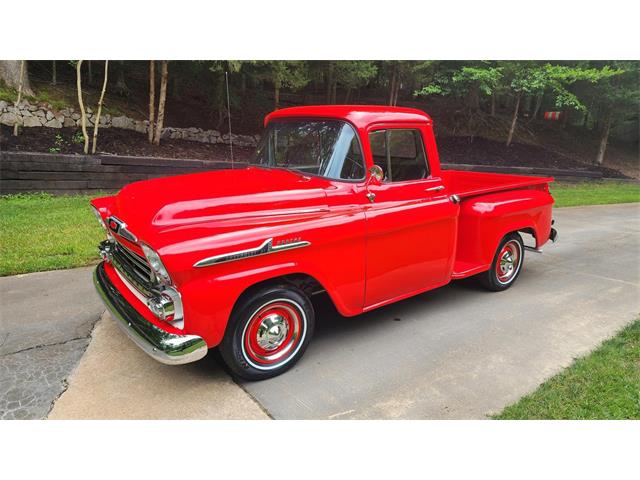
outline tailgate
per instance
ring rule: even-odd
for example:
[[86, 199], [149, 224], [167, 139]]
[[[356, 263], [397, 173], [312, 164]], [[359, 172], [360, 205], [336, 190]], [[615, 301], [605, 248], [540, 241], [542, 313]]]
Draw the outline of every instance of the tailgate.
[[509, 190], [524, 188], [540, 185], [544, 185], [554, 181], [553, 177], [542, 177], [518, 175], [465, 171], [451, 170], [445, 170], [440, 173], [443, 180], [448, 189], [449, 194], [455, 194], [462, 198], [480, 195], [487, 193]]

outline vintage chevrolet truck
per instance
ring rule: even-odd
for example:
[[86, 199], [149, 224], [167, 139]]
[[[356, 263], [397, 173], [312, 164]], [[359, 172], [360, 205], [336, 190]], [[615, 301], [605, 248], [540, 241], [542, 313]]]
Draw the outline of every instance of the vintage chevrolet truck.
[[[444, 285], [453, 280], [474, 276], [490, 291], [509, 289], [522, 270], [525, 248], [537, 251], [558, 233], [552, 226], [552, 198], [547, 184], [554, 179], [441, 169], [431, 118], [421, 110], [381, 106], [309, 106], [277, 110], [266, 117], [264, 133], [249, 166], [135, 182], [124, 187], [117, 195], [93, 199], [92, 207], [107, 236], [99, 247], [103, 261], [96, 268], [94, 279], [97, 289], [122, 330], [150, 356], [166, 364], [181, 364], [201, 359], [214, 346], [233, 375], [250, 380], [266, 379], [286, 371], [304, 354], [318, 320], [310, 297], [324, 291], [342, 316], [353, 316]], [[525, 247], [521, 234], [532, 235], [534, 245]]]

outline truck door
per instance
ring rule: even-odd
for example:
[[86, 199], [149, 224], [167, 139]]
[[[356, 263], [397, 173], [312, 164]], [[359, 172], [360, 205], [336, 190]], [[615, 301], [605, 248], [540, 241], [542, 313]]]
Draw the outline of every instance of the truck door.
[[369, 131], [370, 154], [374, 163], [382, 168], [385, 177], [379, 185], [369, 184], [367, 193], [368, 199], [365, 209], [367, 232], [366, 257], [365, 309], [370, 309], [393, 300], [445, 284], [449, 281], [454, 258], [458, 206], [452, 203], [441, 178], [431, 174], [425, 148], [424, 126], [377, 126]]

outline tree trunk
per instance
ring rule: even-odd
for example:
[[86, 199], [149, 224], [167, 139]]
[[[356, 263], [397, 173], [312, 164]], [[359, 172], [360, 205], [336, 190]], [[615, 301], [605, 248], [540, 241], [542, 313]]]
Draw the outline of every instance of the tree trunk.
[[[25, 67], [26, 61], [22, 60], [20, 67], [20, 75], [18, 89], [18, 93], [17, 100], [15, 104], [17, 110], [19, 107], [22, 95], [24, 75], [25, 71]], [[15, 122], [13, 132], [13, 136], [17, 136], [19, 128], [18, 121], [17, 117]], [[18, 111], [15, 115], [17, 116]]]
[[167, 86], [168, 74], [168, 61], [163, 60], [161, 64], [161, 79], [158, 112], [157, 122], [154, 140], [154, 145], [159, 145], [162, 132], [163, 125], [165, 112], [165, 107]]
[[130, 91], [126, 83], [124, 73], [125, 69], [124, 65], [124, 61], [119, 61], [119, 67], [117, 81], [115, 87], [115, 92], [119, 95], [124, 97], [128, 97], [130, 95]]
[[331, 93], [331, 98], [330, 102], [331, 104], [335, 104], [336, 103], [337, 93], [337, 79], [334, 79], [333, 81]]
[[274, 90], [274, 96], [275, 110], [279, 109], [280, 99], [280, 90], [281, 86], [279, 81], [277, 81], [273, 84], [275, 85]]
[[352, 87], [347, 87], [344, 99], [344, 104], [348, 104], [351, 98]]
[[76, 71], [77, 93], [80, 111], [81, 113], [81, 126], [83, 134], [84, 140], [84, 148], [83, 150], [85, 154], [88, 154], [89, 148], [89, 137], [87, 132], [86, 117], [85, 109], [82, 94], [81, 69], [83, 61], [79, 60], [76, 66]]
[[57, 85], [57, 67], [56, 62], [54, 59], [52, 62], [52, 85]]
[[149, 63], [149, 116], [148, 135], [148, 139], [149, 143], [153, 143], [155, 120], [155, 61], [151, 60]]
[[108, 76], [108, 60], [106, 60], [104, 70], [104, 79], [101, 93], [98, 105], [97, 113], [95, 118], [95, 122], [93, 135], [92, 154], [96, 154], [98, 132], [101, 113], [105, 93], [107, 84]]
[[94, 78], [93, 79], [92, 61], [88, 59], [87, 63], [88, 83], [88, 85], [92, 86]]
[[612, 121], [612, 114], [608, 113], [606, 117], [601, 136], [601, 138], [596, 160], [597, 165], [603, 165], [604, 158], [606, 151], [610, 129]]
[[[18, 90], [20, 82], [20, 76], [21, 66], [23, 61], [17, 60], [0, 60], [0, 79], [3, 80], [7, 87]], [[34, 93], [30, 85], [28, 70], [28, 62], [24, 60], [24, 71], [22, 85], [22, 90], [24, 95], [33, 96]]]
[[326, 100], [328, 104], [332, 103], [331, 100], [333, 90], [334, 76], [334, 63], [329, 61], [328, 70], [326, 84]]
[[522, 94], [522, 92], [518, 92], [516, 99], [516, 103], [509, 132], [508, 137], [506, 142], [506, 146], [510, 146], [512, 141], [515, 130], [518, 117], [518, 113]]
[[392, 104], [393, 106], [397, 106], [398, 97], [400, 88], [401, 86], [401, 80], [399, 76], [398, 76], [396, 80], [395, 90], [393, 98], [393, 102]]
[[390, 91], [388, 104], [393, 106], [395, 87], [396, 89], [397, 77], [397, 69], [395, 65], [394, 65], [392, 73], [392, 77], [390, 83]]
[[496, 93], [494, 92], [492, 92], [491, 99], [491, 107], [490, 114], [492, 117], [495, 116], [496, 110]]
[[535, 106], [531, 118], [532, 121], [536, 119], [540, 109], [544, 95], [544, 92], [542, 92], [537, 95]]

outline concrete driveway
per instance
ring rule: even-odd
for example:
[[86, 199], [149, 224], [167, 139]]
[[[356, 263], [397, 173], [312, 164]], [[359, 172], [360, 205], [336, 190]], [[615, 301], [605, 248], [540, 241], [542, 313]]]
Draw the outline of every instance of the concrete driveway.
[[515, 287], [503, 293], [487, 293], [470, 282], [459, 282], [355, 318], [342, 318], [325, 302], [320, 301], [320, 319], [317, 334], [303, 359], [290, 372], [268, 381], [235, 385], [209, 356], [197, 363], [179, 367], [160, 366], [133, 347], [106, 316], [95, 328], [90, 346], [69, 381], [70, 386], [55, 405], [49, 418], [267, 418], [345, 418], [484, 418], [510, 404], [632, 321], [640, 312], [640, 205], [631, 204], [560, 209], [554, 212], [561, 242], [547, 247], [543, 255], [526, 252], [525, 267]]

